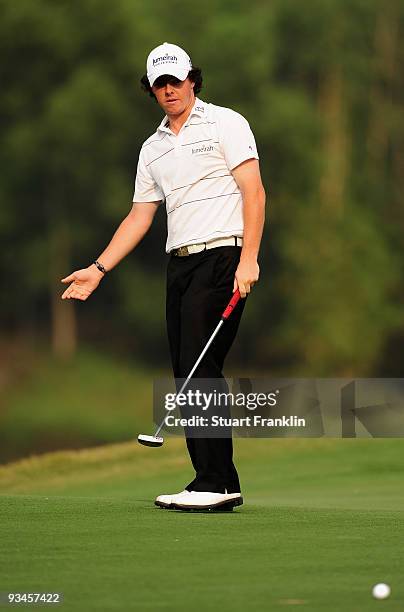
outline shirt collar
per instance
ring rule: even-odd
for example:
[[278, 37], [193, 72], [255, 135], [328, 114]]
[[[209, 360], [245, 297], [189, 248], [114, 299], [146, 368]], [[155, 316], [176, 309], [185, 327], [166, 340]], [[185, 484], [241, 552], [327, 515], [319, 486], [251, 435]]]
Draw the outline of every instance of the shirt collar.
[[[191, 117], [195, 115], [201, 117], [205, 116], [207, 103], [196, 97], [195, 102], [190, 114], [186, 120], [185, 125], [189, 124]], [[157, 129], [161, 131], [171, 133], [171, 131], [168, 126], [168, 118], [166, 114]]]
[[200, 99], [196, 97], [194, 106], [191, 112], [189, 117], [193, 116], [191, 115], [196, 115], [202, 117], [205, 115], [206, 111], [206, 103]]

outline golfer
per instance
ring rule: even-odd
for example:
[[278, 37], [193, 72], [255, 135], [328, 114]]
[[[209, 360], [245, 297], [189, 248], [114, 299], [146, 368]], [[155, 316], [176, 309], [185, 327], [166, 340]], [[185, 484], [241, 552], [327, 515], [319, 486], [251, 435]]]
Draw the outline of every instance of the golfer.
[[[93, 264], [62, 279], [62, 283], [70, 283], [61, 298], [86, 300], [106, 274], [137, 246], [149, 229], [158, 208], [165, 201], [168, 231], [166, 250], [168, 254], [166, 312], [167, 328], [174, 378], [186, 378], [219, 320], [234, 291], [238, 288], [242, 298], [246, 298], [259, 277], [258, 254], [264, 223], [265, 193], [261, 180], [255, 139], [246, 119], [235, 111], [206, 102], [197, 97], [202, 85], [201, 69], [192, 66], [191, 59], [183, 49], [173, 44], [165, 43], [152, 50], [147, 59], [147, 73], [141, 80], [143, 89], [155, 99], [165, 114], [155, 133], [144, 142], [139, 155], [132, 209], [119, 226], [107, 247]], [[239, 478], [233, 462], [232, 437], [186, 437], [186, 443], [196, 476], [180, 493], [159, 495], [154, 502], [160, 507], [180, 509], [231, 509], [242, 502]], [[225, 358], [235, 337], [246, 301], [241, 299], [195, 372], [195, 377], [214, 379], [225, 385], [222, 371]]]

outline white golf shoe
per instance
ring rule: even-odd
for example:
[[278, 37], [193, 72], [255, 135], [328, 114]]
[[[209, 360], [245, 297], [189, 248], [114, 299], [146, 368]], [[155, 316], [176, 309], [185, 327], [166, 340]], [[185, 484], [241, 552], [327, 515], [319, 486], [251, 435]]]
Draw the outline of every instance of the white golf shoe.
[[181, 496], [186, 497], [190, 492], [186, 490], [183, 491], [177, 494], [165, 495], [167, 494], [160, 495], [156, 498], [155, 502], [155, 506], [156, 505], [163, 508], [170, 508], [176, 499], [177, 498]]
[[172, 508], [180, 510], [191, 510], [198, 511], [214, 510], [231, 511], [236, 506], [243, 505], [243, 499], [240, 493], [233, 493], [229, 494], [226, 489], [224, 493], [205, 492], [193, 491], [190, 492], [186, 491], [175, 496], [171, 503]]

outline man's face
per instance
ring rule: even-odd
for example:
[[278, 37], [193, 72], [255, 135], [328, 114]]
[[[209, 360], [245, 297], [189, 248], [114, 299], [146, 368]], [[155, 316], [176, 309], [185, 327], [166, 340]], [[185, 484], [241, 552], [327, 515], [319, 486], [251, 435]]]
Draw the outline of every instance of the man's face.
[[167, 115], [180, 115], [193, 103], [194, 99], [194, 91], [193, 93], [194, 84], [188, 77], [185, 81], [181, 81], [175, 77], [168, 75], [163, 75], [155, 81], [152, 87], [152, 90], [157, 99], [158, 103]]

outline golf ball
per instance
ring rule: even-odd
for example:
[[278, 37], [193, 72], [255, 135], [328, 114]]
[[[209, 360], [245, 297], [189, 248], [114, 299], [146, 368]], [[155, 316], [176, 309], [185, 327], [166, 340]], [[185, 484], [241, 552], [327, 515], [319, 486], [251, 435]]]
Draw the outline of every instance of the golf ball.
[[373, 587], [372, 592], [374, 598], [381, 600], [381, 599], [385, 599], [389, 597], [391, 592], [391, 589], [389, 585], [384, 583], [378, 583]]

